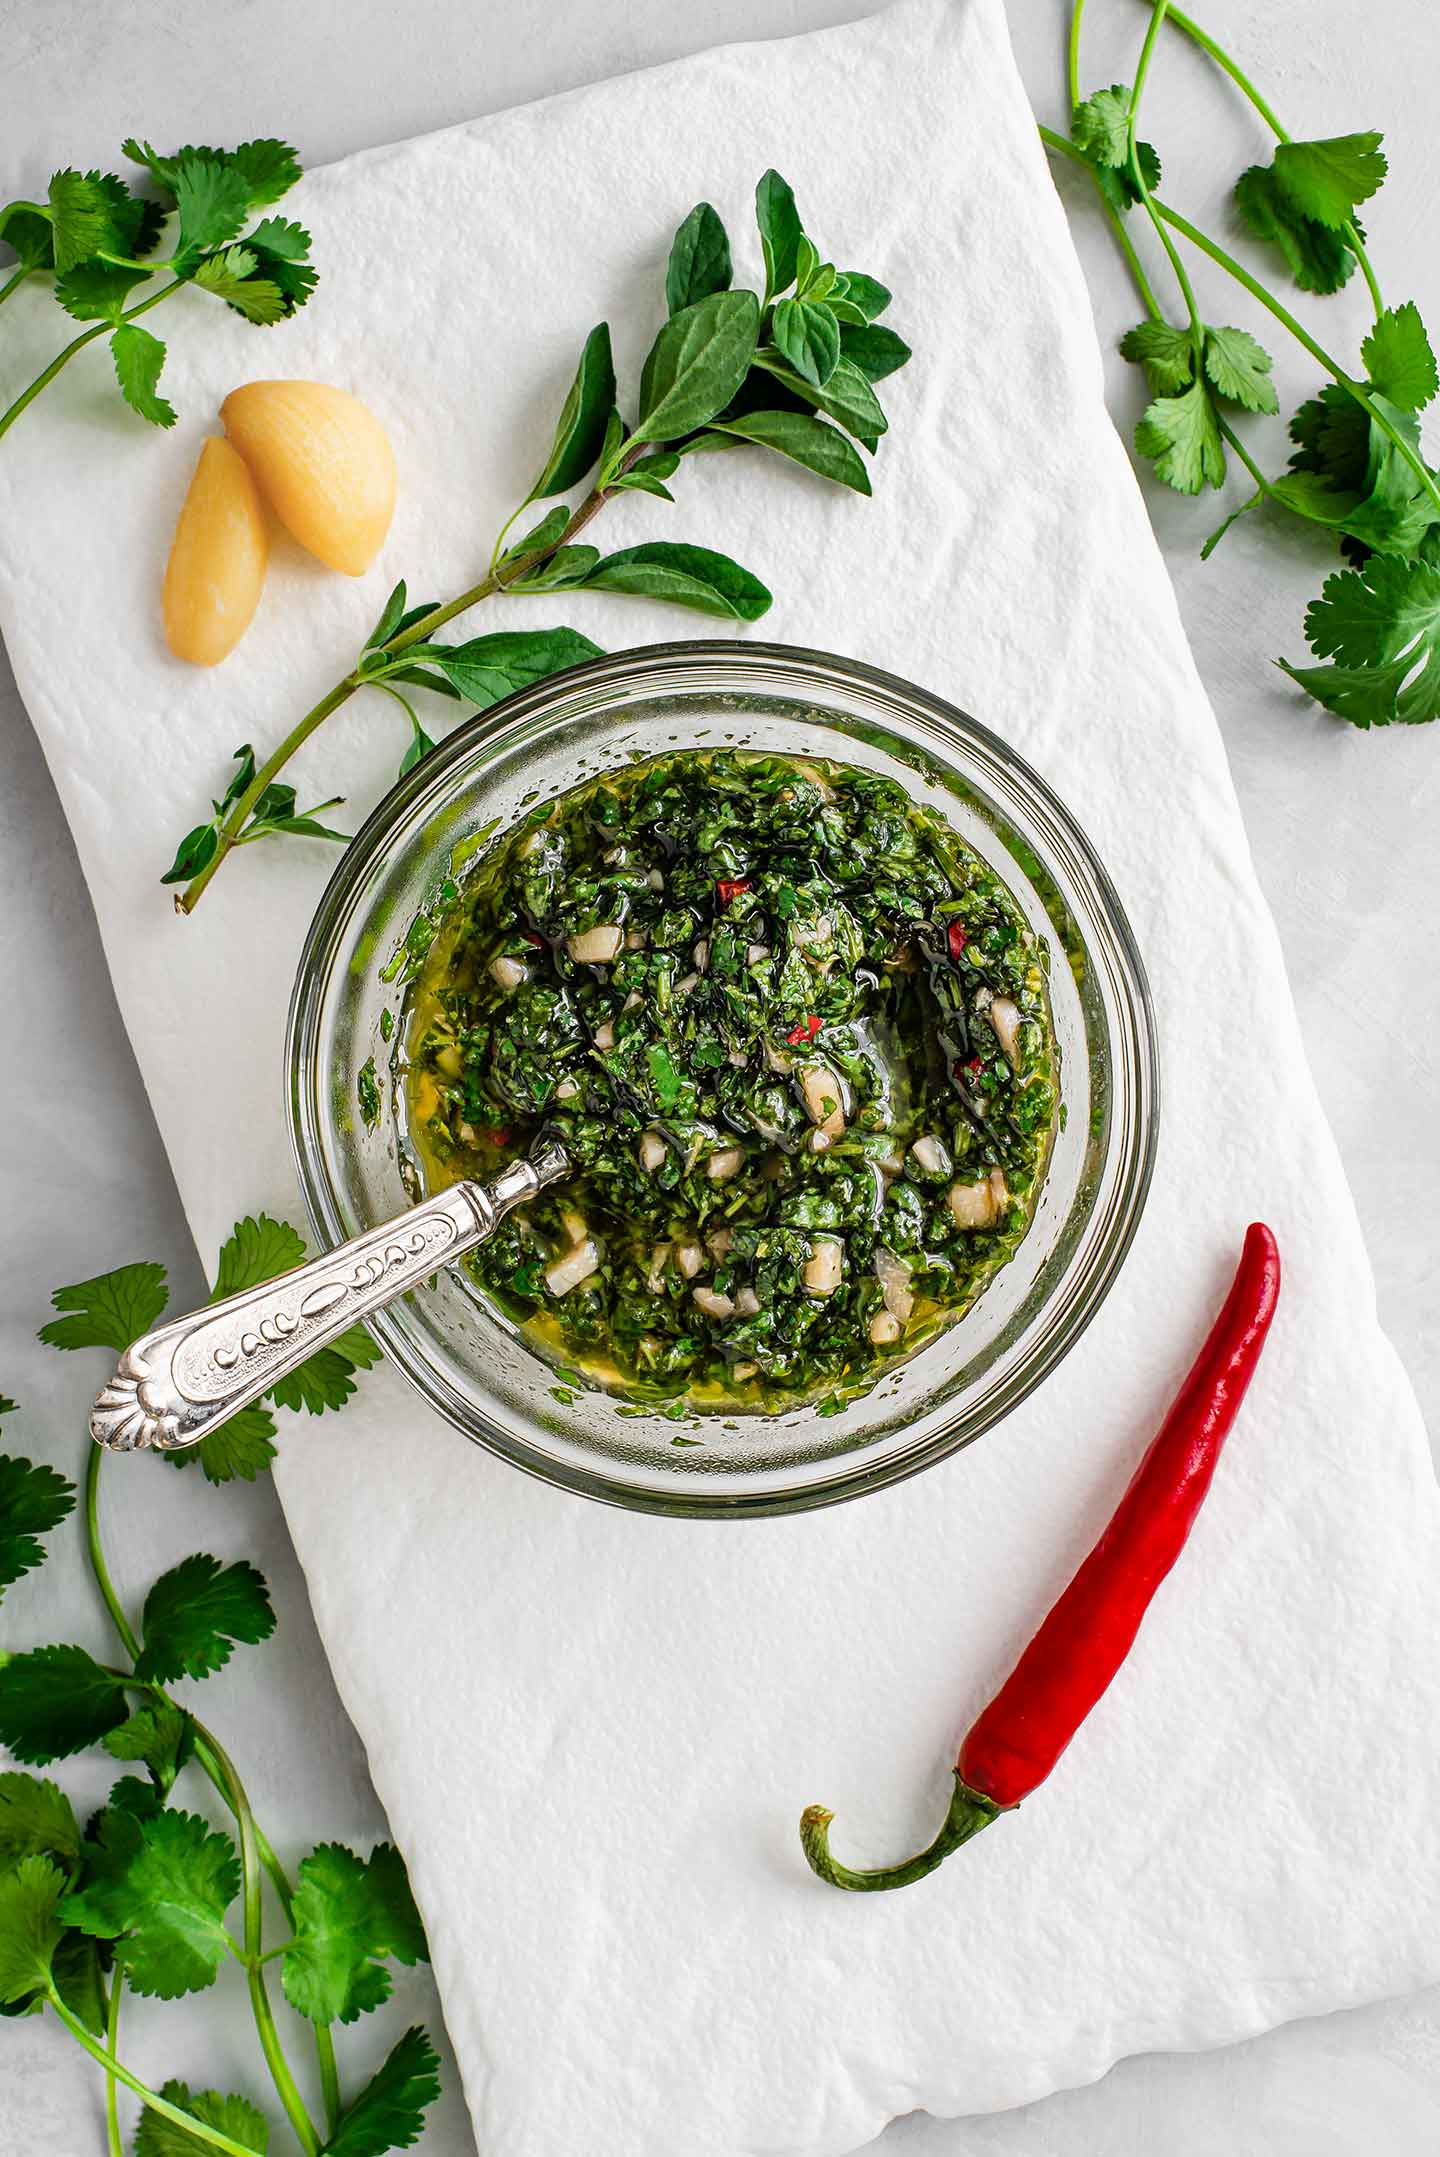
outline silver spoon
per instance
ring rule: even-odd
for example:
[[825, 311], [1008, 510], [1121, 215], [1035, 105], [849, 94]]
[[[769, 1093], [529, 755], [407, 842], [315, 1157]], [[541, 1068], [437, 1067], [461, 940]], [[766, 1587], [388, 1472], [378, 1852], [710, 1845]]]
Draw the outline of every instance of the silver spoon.
[[489, 1238], [508, 1211], [568, 1174], [572, 1165], [560, 1144], [543, 1140], [531, 1158], [510, 1164], [486, 1185], [463, 1180], [389, 1221], [261, 1286], [166, 1323], [128, 1347], [90, 1414], [90, 1433], [97, 1443], [116, 1450], [178, 1450], [195, 1444], [332, 1339]]

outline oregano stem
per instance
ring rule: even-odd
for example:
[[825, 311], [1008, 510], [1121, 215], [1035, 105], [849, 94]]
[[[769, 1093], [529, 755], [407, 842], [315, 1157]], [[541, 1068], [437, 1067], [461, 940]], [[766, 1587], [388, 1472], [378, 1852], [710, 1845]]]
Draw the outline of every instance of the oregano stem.
[[100, 322], [83, 332], [61, 351], [0, 417], [1, 438], [40, 393], [81, 350], [100, 337], [111, 335], [117, 327], [127, 324], [157, 305], [180, 288], [184, 280], [175, 279], [134, 307], [122, 312], [118, 319]]
[[[1226, 50], [1190, 16], [1172, 5], [1167, 13], [1169, 22], [1209, 57], [1237, 87], [1281, 143], [1289, 143], [1292, 139], [1274, 111], [1252, 80]], [[1341, 226], [1341, 233], [1356, 258], [1368, 288], [1376, 318], [1384, 312], [1384, 303], [1379, 285], [1358, 230], [1352, 219]]]
[[[259, 768], [220, 826], [215, 854], [175, 897], [176, 911], [186, 915], [192, 912], [229, 852], [237, 845], [244, 823], [264, 791], [313, 732], [369, 681], [356, 670], [346, 675], [302, 717]], [[494, 570], [452, 600], [433, 609], [404, 632], [390, 639], [382, 650], [397, 656], [485, 599], [509, 587], [569, 543], [589, 524], [608, 498], [608, 488], [596, 486], [575, 509], [562, 533], [551, 543], [517, 557], [507, 577]], [[648, 445], [638, 445], [619, 462], [614, 478], [630, 468]]]
[[52, 1983], [46, 1989], [47, 2002], [75, 2040], [107, 2073], [130, 2089], [146, 2107], [172, 2122], [189, 2136], [221, 2151], [225, 2157], [254, 2157], [254, 2152], [153, 2091], [100, 2044], [66, 2006]]
[[1361, 384], [1349, 375], [1275, 296], [1222, 247], [1183, 216], [1156, 197], [1152, 200], [1157, 214], [1232, 277], [1298, 340], [1339, 386], [1359, 404], [1410, 467], [1440, 512], [1440, 488], [1418, 453], [1388, 419]]

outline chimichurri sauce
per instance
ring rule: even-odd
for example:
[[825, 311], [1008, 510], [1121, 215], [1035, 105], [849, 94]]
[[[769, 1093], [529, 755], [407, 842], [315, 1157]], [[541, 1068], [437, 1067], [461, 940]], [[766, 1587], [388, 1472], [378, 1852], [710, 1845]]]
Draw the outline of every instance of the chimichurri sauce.
[[997, 875], [938, 817], [885, 778], [851, 768], [744, 752], [676, 752], [591, 782], [538, 808], [485, 861], [438, 929], [419, 983], [408, 1034], [408, 1120], [430, 1185], [492, 1174], [549, 1126], [578, 1166], [576, 1176], [511, 1217], [469, 1263], [481, 1288], [550, 1353], [633, 1397], [756, 1410], [852, 1397], [966, 1309], [1023, 1238], [1042, 1176], [1057, 1107], [1044, 953]]

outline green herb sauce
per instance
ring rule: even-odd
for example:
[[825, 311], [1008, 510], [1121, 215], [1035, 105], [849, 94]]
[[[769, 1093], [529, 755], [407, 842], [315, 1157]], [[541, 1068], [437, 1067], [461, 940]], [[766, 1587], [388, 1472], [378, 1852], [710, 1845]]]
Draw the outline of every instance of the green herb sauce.
[[728, 751], [674, 753], [592, 782], [531, 811], [434, 927], [411, 1002], [406, 1087], [410, 1126], [429, 1185], [492, 1174], [549, 1127], [578, 1166], [575, 1177], [510, 1218], [470, 1263], [483, 1290], [549, 1352], [619, 1392], [695, 1406], [774, 1410], [808, 1397], [839, 1406], [965, 1311], [1024, 1236], [1044, 1170], [1058, 1099], [1043, 953], [1004, 883], [942, 820], [885, 778], [846, 767]]

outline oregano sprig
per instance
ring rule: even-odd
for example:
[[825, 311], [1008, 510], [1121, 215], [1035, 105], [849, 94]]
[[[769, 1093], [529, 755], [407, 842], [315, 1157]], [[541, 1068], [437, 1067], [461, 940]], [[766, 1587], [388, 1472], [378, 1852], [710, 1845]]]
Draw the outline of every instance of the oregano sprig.
[[[759, 575], [720, 552], [691, 542], [659, 539], [605, 554], [582, 536], [608, 501], [630, 493], [672, 504], [671, 484], [691, 457], [759, 447], [859, 495], [871, 492], [868, 464], [888, 426], [874, 386], [907, 363], [910, 347], [881, 317], [892, 295], [875, 277], [834, 267], [804, 228], [789, 185], [773, 170], [759, 181], [755, 207], [764, 271], [762, 291], [735, 285], [730, 240], [717, 210], [704, 201], [689, 212], [674, 235], [665, 276], [666, 319], [649, 347], [628, 420], [619, 403], [608, 324], [589, 332], [536, 479], [497, 535], [481, 580], [448, 602], [413, 605], [403, 580], [395, 586], [354, 667], [305, 714], [258, 767], [248, 749], [209, 818], [187, 834], [163, 880], [183, 884], [175, 906], [189, 914], [234, 847], [274, 834], [338, 837], [312, 829], [320, 811], [264, 816], [280, 774], [301, 745], [360, 689], [379, 689], [407, 721], [401, 775], [413, 769], [434, 744], [413, 692], [436, 694], [483, 710], [513, 691], [599, 654], [599, 646], [569, 627], [495, 632], [452, 645], [436, 633], [481, 602], [502, 595], [546, 598], [579, 589], [657, 599], [723, 620], [753, 622], [768, 610], [773, 596]], [[548, 507], [517, 540], [511, 534], [531, 510], [583, 488], [579, 502]]]
[[[1121, 340], [1121, 353], [1144, 370], [1152, 398], [1136, 430], [1136, 447], [1167, 486], [1194, 495], [1225, 483], [1228, 451], [1246, 468], [1255, 489], [1204, 542], [1207, 557], [1238, 519], [1264, 507], [1328, 533], [1351, 566], [1330, 576], [1305, 617], [1305, 636], [1322, 665], [1277, 664], [1323, 708], [1361, 728], [1440, 718], [1440, 475], [1425, 458], [1419, 416], [1440, 390], [1440, 370], [1415, 303], [1386, 306], [1358, 216], [1387, 177], [1381, 135], [1372, 130], [1316, 140], [1295, 140], [1237, 62], [1197, 23], [1166, 0], [1153, 0], [1133, 89], [1121, 85], [1081, 98], [1077, 54], [1084, 0], [1074, 0], [1069, 44], [1072, 123], [1068, 138], [1041, 127], [1046, 147], [1088, 169], [1146, 314]], [[1374, 314], [1355, 368], [1339, 362], [1271, 288], [1228, 249], [1159, 197], [1160, 157], [1135, 133], [1139, 102], [1158, 37], [1168, 23], [1202, 51], [1243, 94], [1275, 139], [1270, 162], [1249, 165], [1234, 184], [1235, 209], [1246, 234], [1308, 295], [1337, 293], [1358, 267]], [[1289, 469], [1268, 476], [1238, 430], [1238, 420], [1278, 412], [1270, 355], [1250, 332], [1205, 321], [1179, 251], [1181, 242], [1228, 276], [1309, 354], [1329, 379], [1291, 416]], [[1164, 309], [1125, 222], [1139, 206], [1174, 276], [1184, 321]]]
[[[137, 319], [188, 285], [208, 292], [252, 324], [270, 326], [304, 305], [317, 281], [307, 230], [284, 217], [253, 218], [285, 195], [302, 174], [293, 148], [267, 137], [227, 150], [191, 146], [162, 157], [147, 143], [126, 140], [122, 153], [143, 168], [155, 194], [139, 195], [118, 175], [65, 169], [52, 176], [45, 200], [19, 200], [0, 207], [0, 238], [16, 259], [0, 288], [1, 304], [31, 278], [48, 277], [55, 300], [71, 319], [91, 325], [71, 340], [0, 416], [0, 437], [69, 363], [92, 342], [108, 336], [118, 388], [130, 407], [153, 426], [170, 427], [178, 415], [159, 390], [166, 345]], [[160, 252], [168, 229], [171, 252]]]
[[[85, 1442], [83, 1526], [90, 1570], [117, 1637], [117, 1661], [104, 1663], [76, 1644], [47, 1644], [0, 1656], [0, 1741], [24, 1767], [0, 1771], [0, 2013], [50, 2013], [106, 2074], [108, 2157], [122, 2157], [117, 2093], [126, 2089], [141, 2101], [134, 2157], [190, 2157], [213, 2149], [231, 2157], [279, 2157], [269, 2116], [246, 2095], [193, 2090], [177, 2079], [154, 2089], [122, 2060], [119, 2033], [124, 1990], [172, 2000], [208, 1990], [229, 1960], [243, 1968], [262, 2056], [293, 2144], [307, 2157], [373, 2157], [414, 2144], [439, 2086], [435, 2050], [423, 2029], [408, 2029], [360, 2091], [347, 2101], [340, 2084], [332, 2027], [379, 2008], [391, 1993], [391, 1964], [412, 1965], [428, 1953], [402, 1860], [387, 1843], [366, 1857], [324, 1841], [289, 1875], [260, 1829], [239, 1771], [212, 1729], [168, 1690], [177, 1679], [208, 1680], [237, 1650], [269, 1638], [276, 1620], [259, 1570], [198, 1552], [166, 1570], [148, 1589], [137, 1624], [118, 1596], [103, 1548], [99, 1503], [103, 1450]], [[376, 1350], [360, 1328], [311, 1359], [268, 1397], [172, 1463], [198, 1459], [211, 1482], [254, 1477], [274, 1458], [275, 1407], [342, 1407]], [[41, 1338], [54, 1348], [122, 1350], [165, 1309], [164, 1269], [137, 1263], [58, 1290]], [[41, 1540], [76, 1508], [76, 1486], [47, 1466], [0, 1456], [0, 1591], [45, 1559]], [[220, 1253], [214, 1296], [229, 1295], [300, 1263], [305, 1244], [289, 1225], [262, 1214], [239, 1222]], [[57, 1783], [27, 1771], [97, 1747], [128, 1768], [84, 1827]], [[324, 2119], [313, 2119], [289, 2061], [268, 1979], [276, 1976], [317, 2056]], [[177, 1802], [177, 1790], [192, 1768], [218, 1791], [233, 1824], [223, 1832]], [[278, 1939], [268, 1939], [263, 1875], [282, 1921]]]

